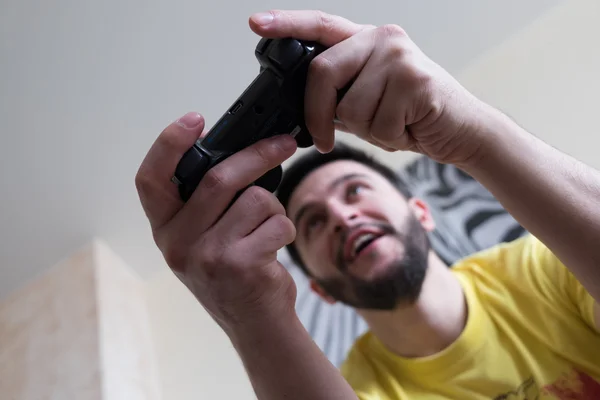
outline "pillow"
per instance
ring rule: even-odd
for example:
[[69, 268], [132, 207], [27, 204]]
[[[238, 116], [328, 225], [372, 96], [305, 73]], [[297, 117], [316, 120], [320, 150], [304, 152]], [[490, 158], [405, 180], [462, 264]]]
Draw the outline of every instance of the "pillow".
[[[425, 156], [421, 156], [398, 171], [415, 196], [420, 198], [428, 204], [436, 224], [436, 229], [429, 235], [432, 247], [444, 262], [450, 266], [463, 257], [500, 243], [511, 241], [523, 235], [525, 231], [487, 190], [471, 177], [453, 165], [438, 163]], [[289, 269], [297, 285], [297, 295], [296, 309], [300, 319], [316, 343], [332, 363], [339, 367], [356, 338], [364, 333], [368, 327], [362, 318], [351, 308], [340, 303], [330, 305], [326, 303], [310, 290], [309, 282], [300, 269], [294, 266], [285, 250], [280, 257], [280, 262]]]

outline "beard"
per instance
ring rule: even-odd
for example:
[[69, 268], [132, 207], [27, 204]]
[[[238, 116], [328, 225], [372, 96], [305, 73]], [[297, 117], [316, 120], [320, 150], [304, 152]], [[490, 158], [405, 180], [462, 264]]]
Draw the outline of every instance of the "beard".
[[[348, 268], [341, 253], [337, 256], [338, 269], [344, 274], [343, 278], [317, 280], [323, 289], [333, 298], [354, 308], [380, 310], [392, 310], [403, 304], [413, 304], [419, 297], [427, 270], [430, 243], [426, 232], [419, 222], [413, 215], [409, 214], [403, 226], [404, 234], [398, 231], [388, 224], [368, 224], [383, 230], [385, 234], [395, 238], [404, 245], [404, 253], [401, 257], [391, 262], [383, 274], [374, 279], [368, 280], [358, 278], [348, 273]], [[343, 237], [341, 243], [346, 243]]]

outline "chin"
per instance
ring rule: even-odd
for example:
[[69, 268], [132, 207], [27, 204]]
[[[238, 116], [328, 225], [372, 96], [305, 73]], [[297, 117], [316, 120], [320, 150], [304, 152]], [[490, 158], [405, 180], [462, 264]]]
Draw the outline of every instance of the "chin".
[[366, 283], [371, 282], [379, 281], [388, 277], [393, 276], [397, 267], [397, 263], [392, 258], [391, 260], [383, 262], [383, 260], [366, 266], [358, 266], [349, 270], [350, 274], [353, 279], [362, 281]]
[[398, 261], [403, 258], [403, 251], [395, 246], [386, 246], [385, 243], [382, 243], [364, 253], [348, 268], [348, 272], [355, 278], [367, 281], [371, 281], [376, 280], [391, 274], [393, 269], [398, 265]]

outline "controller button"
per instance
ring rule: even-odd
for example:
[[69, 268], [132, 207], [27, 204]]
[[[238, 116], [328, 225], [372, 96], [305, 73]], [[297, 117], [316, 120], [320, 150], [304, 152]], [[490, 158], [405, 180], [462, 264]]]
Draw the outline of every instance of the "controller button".
[[299, 41], [291, 39], [283, 40], [275, 47], [271, 51], [268, 57], [275, 65], [284, 71], [288, 70], [296, 64], [301, 59], [305, 52], [304, 46]]

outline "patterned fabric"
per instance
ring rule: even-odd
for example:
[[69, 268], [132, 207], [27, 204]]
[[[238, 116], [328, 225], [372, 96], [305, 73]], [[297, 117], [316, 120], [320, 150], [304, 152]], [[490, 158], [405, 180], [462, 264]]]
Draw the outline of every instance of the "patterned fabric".
[[[431, 245], [441, 259], [450, 266], [460, 258], [502, 242], [512, 241], [526, 232], [485, 188], [471, 177], [452, 165], [438, 163], [426, 157], [420, 157], [398, 171], [415, 196], [424, 200], [429, 206], [436, 225], [436, 230], [430, 234]], [[294, 267], [286, 252], [282, 252], [280, 260], [290, 271], [297, 285], [298, 293], [296, 308], [300, 319], [317, 344], [333, 364], [339, 367], [355, 339], [367, 330], [367, 325], [353, 309], [342, 304], [328, 305], [310, 290], [309, 283], [299, 268]]]

